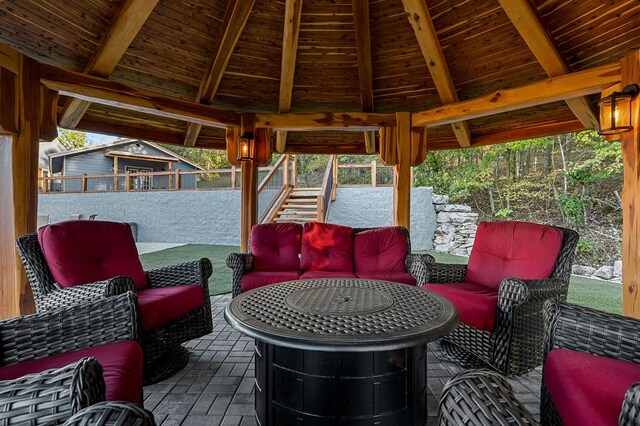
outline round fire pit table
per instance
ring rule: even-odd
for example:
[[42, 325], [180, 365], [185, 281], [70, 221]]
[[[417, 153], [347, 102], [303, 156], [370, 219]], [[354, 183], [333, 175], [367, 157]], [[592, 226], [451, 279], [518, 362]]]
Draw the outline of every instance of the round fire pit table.
[[451, 303], [440, 296], [417, 287], [384, 281], [355, 279], [316, 279], [294, 281], [262, 287], [239, 295], [226, 307], [225, 316], [228, 323], [240, 332], [256, 339], [255, 356], [256, 381], [255, 392], [256, 419], [260, 425], [304, 424], [308, 425], [424, 425], [427, 420], [427, 371], [426, 344], [452, 331], [459, 322], [457, 312]]

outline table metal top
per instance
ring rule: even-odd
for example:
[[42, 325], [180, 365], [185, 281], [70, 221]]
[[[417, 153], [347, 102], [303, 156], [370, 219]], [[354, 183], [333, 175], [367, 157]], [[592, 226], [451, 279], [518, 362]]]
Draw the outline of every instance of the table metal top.
[[242, 333], [270, 344], [307, 350], [357, 352], [401, 349], [437, 339], [452, 331], [459, 323], [457, 311], [447, 299], [418, 287], [385, 281], [360, 279], [340, 279], [336, 278], [292, 281], [258, 288], [237, 296], [225, 309], [225, 318], [230, 325]]

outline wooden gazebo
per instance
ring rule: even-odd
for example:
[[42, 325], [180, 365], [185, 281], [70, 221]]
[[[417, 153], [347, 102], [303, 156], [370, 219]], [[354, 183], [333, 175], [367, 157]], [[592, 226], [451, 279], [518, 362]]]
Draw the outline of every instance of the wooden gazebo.
[[[257, 160], [242, 163], [242, 242], [256, 218], [256, 167], [274, 153], [379, 153], [385, 162], [395, 166], [394, 223], [408, 226], [410, 214], [410, 166], [423, 161], [426, 150], [474, 147], [598, 127], [597, 99], [640, 78], [640, 3], [636, 0], [73, 0], [7, 0], [0, 2], [0, 312], [4, 318], [32, 311], [34, 305], [14, 248], [16, 236], [36, 230], [38, 142], [55, 139], [57, 126], [174, 144], [233, 150], [238, 134], [256, 129]], [[621, 135], [624, 159], [623, 224], [624, 313], [640, 317], [640, 152], [640, 101], [634, 101], [634, 129]]]

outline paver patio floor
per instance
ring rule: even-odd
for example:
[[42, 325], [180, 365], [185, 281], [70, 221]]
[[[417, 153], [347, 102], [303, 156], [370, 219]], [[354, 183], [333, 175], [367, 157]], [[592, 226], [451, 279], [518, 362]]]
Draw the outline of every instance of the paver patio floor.
[[[254, 407], [254, 394], [253, 339], [242, 335], [227, 325], [223, 315], [224, 309], [231, 299], [229, 294], [212, 297], [213, 333], [190, 342], [186, 346], [192, 351], [191, 359], [187, 367], [172, 377], [159, 383], [144, 387], [145, 407], [153, 412], [158, 425], [209, 425], [213, 426], [256, 425], [253, 415]], [[442, 354], [437, 343], [431, 343], [429, 347], [428, 360], [428, 379], [429, 393], [428, 397], [429, 425], [436, 424], [437, 410], [437, 401], [444, 383], [454, 374], [461, 370], [458, 366], [446, 360]], [[539, 413], [539, 397], [541, 373], [539, 368], [531, 373], [510, 380], [520, 401], [537, 417]]]

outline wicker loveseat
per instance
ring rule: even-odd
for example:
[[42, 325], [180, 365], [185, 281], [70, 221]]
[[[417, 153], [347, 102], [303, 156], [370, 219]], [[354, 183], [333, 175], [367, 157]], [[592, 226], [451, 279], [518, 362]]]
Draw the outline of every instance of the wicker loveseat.
[[232, 253], [227, 258], [227, 266], [233, 270], [233, 296], [261, 286], [299, 279], [328, 278], [361, 278], [387, 280], [411, 285], [424, 284], [426, 275], [426, 264], [433, 261], [433, 257], [427, 254], [412, 254], [408, 231], [402, 227], [364, 228], [353, 228], [332, 224], [314, 222], [303, 225], [292, 223], [279, 223], [256, 225], [252, 228], [250, 244], [251, 254]]
[[[640, 353], [637, 348], [640, 337], [640, 320], [621, 316], [565, 303], [558, 304], [550, 300], [544, 305], [545, 329], [545, 359], [542, 376], [540, 418], [544, 426], [620, 425], [631, 426], [640, 424]], [[464, 372], [451, 379], [444, 387], [440, 404], [440, 424], [450, 426], [466, 425], [511, 424], [516, 425], [539, 424], [514, 396], [514, 392], [505, 377], [493, 371], [481, 370]]]
[[13, 424], [36, 421], [41, 424], [62, 422], [80, 410], [100, 401], [122, 401], [138, 404], [142, 403], [143, 367], [142, 349], [139, 343], [139, 330], [135, 295], [130, 292], [122, 295], [57, 310], [0, 321], [0, 424]]
[[200, 337], [212, 331], [212, 320], [208, 286], [208, 279], [212, 272], [211, 262], [206, 259], [145, 271], [141, 265], [129, 224], [99, 221], [67, 221], [40, 227], [38, 232], [20, 237], [17, 241], [17, 248], [27, 273], [34, 296], [38, 312], [101, 299], [131, 291], [136, 293], [145, 365], [145, 383], [152, 383], [184, 367], [188, 361], [189, 353], [181, 344], [189, 340]]
[[457, 307], [462, 324], [440, 342], [445, 352], [461, 364], [468, 367], [490, 366], [506, 374], [522, 374], [542, 364], [544, 328], [542, 318], [542, 306], [546, 299], [566, 300], [573, 257], [578, 238], [577, 233], [567, 229], [522, 222], [481, 222], [478, 228], [468, 265], [452, 265], [436, 263], [426, 263], [428, 284], [424, 288], [448, 298]]

